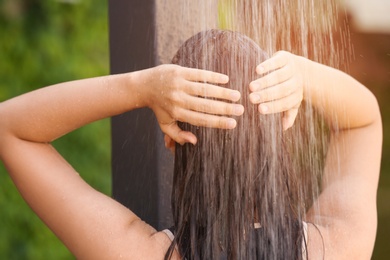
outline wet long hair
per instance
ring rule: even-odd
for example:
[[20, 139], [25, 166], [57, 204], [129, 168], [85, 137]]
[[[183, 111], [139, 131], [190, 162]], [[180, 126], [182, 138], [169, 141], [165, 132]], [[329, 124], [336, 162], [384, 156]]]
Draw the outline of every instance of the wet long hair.
[[241, 91], [241, 103], [245, 109], [244, 115], [236, 118], [237, 126], [232, 130], [226, 130], [195, 126], [185, 123], [178, 125], [184, 130], [193, 132], [198, 138], [197, 144], [176, 145], [175, 154], [174, 176], [172, 194], [172, 207], [175, 237], [165, 257], [169, 259], [176, 246], [182, 257], [188, 259], [301, 259], [304, 241], [302, 218], [302, 211], [296, 200], [299, 195], [299, 175], [294, 171], [282, 127], [281, 114], [261, 115], [256, 106], [249, 102], [249, 83], [258, 77], [255, 72], [255, 67], [267, 58], [267, 54], [251, 39], [237, 32], [217, 30], [208, 30], [197, 34], [186, 41], [173, 58], [173, 63], [187, 67], [210, 70], [228, 75], [230, 80], [224, 87]]

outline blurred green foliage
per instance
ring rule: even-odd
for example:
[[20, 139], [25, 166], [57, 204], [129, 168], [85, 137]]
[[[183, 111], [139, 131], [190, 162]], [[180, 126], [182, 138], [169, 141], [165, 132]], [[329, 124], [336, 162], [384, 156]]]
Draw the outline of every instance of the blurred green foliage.
[[[77, 0], [53, 0], [49, 1], [31, 0], [0, 0], [0, 102], [20, 94], [45, 86], [65, 81], [108, 74], [108, 30], [107, 1]], [[1, 226], [0, 239], [0, 259], [74, 259], [67, 249], [39, 219], [25, 203], [17, 191], [1, 163], [0, 164], [0, 206], [1, 210], [0, 219]], [[108, 119], [84, 127], [56, 141], [54, 145], [83, 177], [86, 181], [99, 190], [107, 194], [111, 194], [110, 165], [110, 131]]]

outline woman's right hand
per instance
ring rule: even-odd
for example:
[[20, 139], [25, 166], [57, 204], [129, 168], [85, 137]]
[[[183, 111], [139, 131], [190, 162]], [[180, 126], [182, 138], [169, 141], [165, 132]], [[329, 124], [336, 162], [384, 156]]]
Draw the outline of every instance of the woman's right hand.
[[[141, 79], [146, 92], [145, 99], [146, 104], [154, 111], [161, 129], [163, 132], [175, 141], [181, 144], [188, 142], [196, 144], [197, 140], [195, 135], [189, 132], [183, 131], [177, 126], [177, 121], [186, 122], [197, 126], [228, 129], [233, 129], [236, 125], [236, 120], [227, 116], [239, 116], [243, 114], [244, 110], [243, 105], [231, 103], [240, 100], [240, 92], [212, 84], [226, 84], [229, 78], [225, 75], [209, 71], [187, 68], [176, 65], [161, 65], [156, 67], [146, 70], [145, 78]], [[219, 100], [212, 100], [207, 98], [215, 98]]]

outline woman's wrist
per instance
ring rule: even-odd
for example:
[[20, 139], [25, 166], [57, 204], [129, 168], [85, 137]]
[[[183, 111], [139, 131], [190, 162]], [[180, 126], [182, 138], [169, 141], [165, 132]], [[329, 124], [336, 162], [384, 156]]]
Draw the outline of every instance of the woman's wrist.
[[125, 99], [126, 105], [126, 110], [129, 111], [138, 108], [149, 107], [150, 91], [150, 84], [148, 84], [148, 79], [149, 69], [144, 70], [126, 73], [121, 75], [122, 79], [120, 81], [122, 82], [112, 85], [120, 88], [120, 92]]

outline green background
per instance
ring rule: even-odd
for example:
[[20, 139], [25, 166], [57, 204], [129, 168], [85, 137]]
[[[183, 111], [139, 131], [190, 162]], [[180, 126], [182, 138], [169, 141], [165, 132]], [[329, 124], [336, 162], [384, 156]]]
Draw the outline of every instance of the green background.
[[[50, 1], [32, 0], [0, 0], [0, 102], [34, 89], [60, 82], [109, 74], [107, 1], [77, 0]], [[367, 86], [377, 95], [382, 110], [385, 133], [381, 176], [378, 197], [379, 224], [377, 240], [373, 259], [387, 259], [390, 255], [390, 178], [388, 173], [390, 169], [390, 161], [386, 160], [390, 155], [390, 139], [386, 131], [390, 123], [390, 108], [387, 104], [390, 93], [390, 35], [370, 35], [351, 32], [356, 58], [351, 65], [350, 73]], [[74, 258], [62, 244], [38, 218], [24, 202], [11, 181], [2, 164], [0, 164], [0, 259], [70, 259]], [[110, 163], [110, 131], [109, 120], [103, 120], [82, 128], [53, 143], [64, 156], [82, 175], [85, 180], [97, 189], [107, 194], [111, 194]]]
[[[35, 0], [24, 1], [18, 0], [0, 0], [0, 102], [31, 90], [60, 82], [109, 74], [108, 26], [107, 1], [82, 0], [75, 4], [51, 0], [47, 1]], [[62, 244], [31, 210], [22, 199], [0, 162], [0, 259], [70, 259], [74, 258]], [[82, 176], [89, 183], [97, 189], [107, 194], [111, 194], [110, 137], [110, 129], [109, 120], [103, 120], [84, 127], [58, 140], [54, 144], [57, 148]]]

